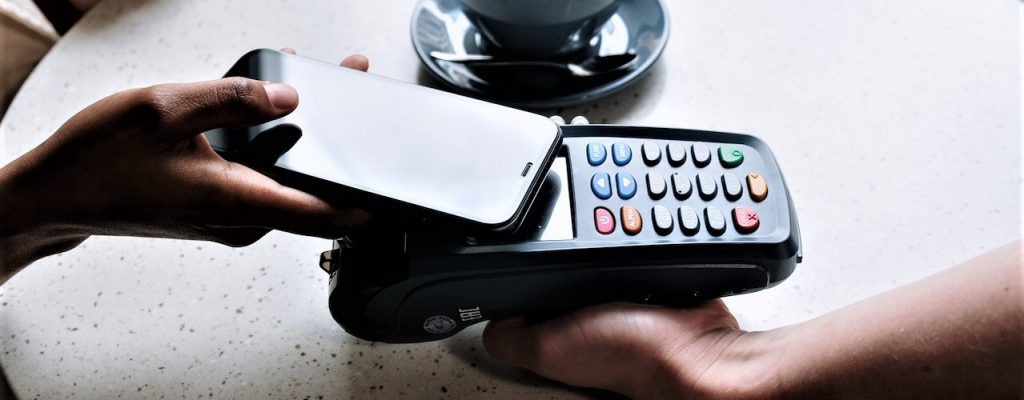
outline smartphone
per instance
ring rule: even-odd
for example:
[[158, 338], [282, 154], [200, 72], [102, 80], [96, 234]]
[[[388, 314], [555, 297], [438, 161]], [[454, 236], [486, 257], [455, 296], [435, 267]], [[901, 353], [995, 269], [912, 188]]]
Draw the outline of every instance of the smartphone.
[[[289, 84], [299, 92], [299, 105], [291, 114], [268, 123], [244, 129], [226, 129], [207, 132], [209, 143], [225, 157], [248, 162], [261, 171], [285, 184], [325, 197], [342, 197], [347, 203], [375, 214], [398, 214], [419, 218], [428, 216], [490, 232], [515, 231], [542, 182], [560, 144], [562, 132], [557, 124], [539, 115], [277, 51], [262, 49], [246, 53], [225, 75]], [[271, 157], [246, 157], [248, 151], [266, 154], [269, 142]]]

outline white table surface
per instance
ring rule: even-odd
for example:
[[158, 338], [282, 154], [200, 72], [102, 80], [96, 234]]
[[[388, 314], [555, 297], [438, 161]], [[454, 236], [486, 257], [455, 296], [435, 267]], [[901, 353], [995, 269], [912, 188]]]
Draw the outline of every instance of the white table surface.
[[[783, 168], [800, 218], [806, 259], [788, 281], [773, 289], [727, 300], [746, 329], [766, 329], [802, 321], [943, 269], [1020, 236], [1020, 69], [1017, 3], [1004, 0], [716, 1], [666, 0], [673, 30], [665, 53], [650, 75], [623, 93], [591, 105], [554, 111], [568, 117], [581, 113], [598, 122], [720, 130], [756, 134], [769, 143]], [[249, 248], [233, 249], [210, 243], [97, 236], [71, 252], [39, 261], [0, 288], [0, 359], [16, 392], [23, 398], [424, 398], [586, 398], [605, 395], [569, 388], [489, 360], [482, 352], [479, 326], [446, 341], [412, 345], [376, 345], [353, 339], [328, 314], [326, 276], [316, 267], [317, 254], [329, 246], [328, 241], [274, 233]], [[410, 44], [408, 26], [414, 1], [107, 0], [87, 15], [45, 58], [20, 92], [0, 127], [4, 163], [37, 145], [76, 111], [111, 92], [154, 83], [217, 78], [246, 49], [292, 46], [304, 55], [335, 61], [352, 52], [370, 56], [372, 73], [428, 84]]]

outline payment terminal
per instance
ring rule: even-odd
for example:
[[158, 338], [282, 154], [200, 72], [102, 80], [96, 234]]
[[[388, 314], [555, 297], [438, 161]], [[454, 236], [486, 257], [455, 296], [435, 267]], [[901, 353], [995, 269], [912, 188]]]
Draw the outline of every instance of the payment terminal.
[[513, 236], [494, 238], [476, 237], [426, 224], [380, 226], [334, 242], [334, 248], [321, 255], [321, 267], [330, 274], [330, 312], [346, 331], [365, 340], [388, 342], [420, 342], [446, 338], [468, 326], [484, 320], [521, 315], [548, 316], [589, 305], [621, 301], [682, 307], [702, 300], [750, 292], [776, 285], [791, 275], [803, 256], [797, 218], [780, 168], [766, 144], [754, 136], [706, 131], [607, 125], [563, 126], [563, 142], [522, 226]]

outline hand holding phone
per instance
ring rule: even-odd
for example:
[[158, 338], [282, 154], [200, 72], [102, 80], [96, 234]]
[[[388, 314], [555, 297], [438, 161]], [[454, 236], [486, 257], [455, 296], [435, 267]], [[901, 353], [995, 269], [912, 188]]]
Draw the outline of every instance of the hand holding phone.
[[211, 145], [227, 157], [250, 165], [287, 185], [294, 186], [326, 198], [339, 197], [378, 216], [411, 219], [433, 218], [483, 232], [511, 232], [517, 229], [553, 159], [561, 139], [560, 127], [545, 117], [514, 109], [347, 69], [273, 50], [255, 50], [242, 57], [226, 74], [292, 85], [299, 92], [300, 104], [293, 113], [269, 123], [230, 132], [223, 130], [206, 133]]

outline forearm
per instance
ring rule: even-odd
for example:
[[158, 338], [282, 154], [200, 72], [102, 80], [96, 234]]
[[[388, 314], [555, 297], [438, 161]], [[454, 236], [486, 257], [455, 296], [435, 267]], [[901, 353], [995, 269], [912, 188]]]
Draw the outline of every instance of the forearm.
[[787, 398], [926, 398], [989, 399], [1020, 398], [1024, 379], [1024, 307], [1021, 295], [1021, 244], [1013, 243], [934, 276], [847, 307], [810, 321], [775, 332], [752, 334], [761, 345], [779, 349], [760, 356], [762, 366], [774, 366], [771, 382], [765, 382], [765, 392]]
[[58, 195], [53, 198], [40, 198], [34, 195], [40, 185], [32, 185], [30, 173], [26, 172], [24, 157], [0, 169], [0, 285], [27, 265], [43, 257], [66, 251], [76, 246], [89, 236], [83, 229], [59, 222], [63, 212], [53, 206], [62, 201], [75, 201]]
[[38, 234], [34, 233], [30, 234], [6, 236], [0, 238], [0, 286], [22, 269], [38, 259], [70, 250], [80, 244], [90, 236], [67, 232], [41, 232]]

